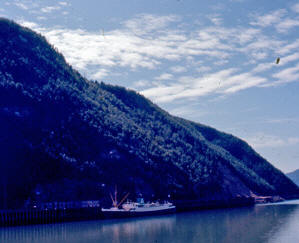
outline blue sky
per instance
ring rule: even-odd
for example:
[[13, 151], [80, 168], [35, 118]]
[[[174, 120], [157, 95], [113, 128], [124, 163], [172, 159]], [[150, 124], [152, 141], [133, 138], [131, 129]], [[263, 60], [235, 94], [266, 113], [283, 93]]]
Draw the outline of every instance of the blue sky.
[[[194, 0], [84, 0], [1, 0], [0, 5], [0, 15], [14, 20], [43, 34], [66, 57], [67, 61], [88, 78], [124, 86], [138, 91], [172, 114], [211, 126], [244, 139], [275, 166], [286, 173], [299, 167], [299, 1], [274, 0], [270, 1], [260, 0], [212, 0], [208, 1]], [[274, 63], [280, 56], [280, 64]]]

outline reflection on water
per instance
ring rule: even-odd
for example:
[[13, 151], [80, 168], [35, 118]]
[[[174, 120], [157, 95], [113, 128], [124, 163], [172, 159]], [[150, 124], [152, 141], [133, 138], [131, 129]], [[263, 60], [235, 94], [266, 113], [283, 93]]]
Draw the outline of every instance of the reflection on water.
[[249, 208], [245, 208], [202, 211], [155, 217], [132, 219], [67, 223], [61, 224], [18, 227], [0, 229], [0, 242], [75, 242], [82, 242], [86, 243], [97, 242], [105, 243], [140, 242], [206, 242], [241, 242], [245, 243], [272, 242], [276, 243], [281, 242], [299, 242], [299, 201], [288, 205], [261, 205]]
[[287, 219], [280, 226], [275, 229], [273, 229], [270, 235], [268, 243], [277, 243], [294, 242], [298, 243], [299, 241], [299, 205], [297, 205], [297, 207]]

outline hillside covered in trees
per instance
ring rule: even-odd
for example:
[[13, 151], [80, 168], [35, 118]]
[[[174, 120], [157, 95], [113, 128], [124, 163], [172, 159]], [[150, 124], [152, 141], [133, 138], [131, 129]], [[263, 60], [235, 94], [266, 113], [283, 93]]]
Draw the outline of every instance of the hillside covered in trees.
[[6, 19], [0, 19], [0, 179], [0, 208], [20, 208], [27, 200], [53, 201], [85, 200], [90, 199], [105, 199], [114, 185], [118, 185], [118, 191], [129, 192], [132, 199], [141, 193], [147, 199], [163, 199], [170, 195], [173, 200], [226, 201], [235, 198], [249, 198], [252, 194], [263, 195], [279, 195], [285, 198], [294, 198], [299, 196], [299, 188], [287, 177], [258, 154], [245, 142], [231, 135], [223, 133], [207, 126], [172, 116], [144, 97], [131, 90], [125, 88], [87, 80], [65, 62], [64, 57], [48, 44], [45, 38]]

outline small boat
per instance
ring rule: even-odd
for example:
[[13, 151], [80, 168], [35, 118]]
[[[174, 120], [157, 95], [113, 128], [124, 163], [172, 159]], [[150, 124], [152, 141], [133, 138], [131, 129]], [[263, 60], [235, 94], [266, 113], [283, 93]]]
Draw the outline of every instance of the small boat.
[[110, 193], [111, 198], [113, 203], [111, 208], [105, 209], [107, 208], [102, 208], [102, 212], [105, 218], [119, 218], [134, 217], [143, 216], [158, 215], [172, 213], [176, 211], [176, 207], [170, 202], [166, 201], [162, 203], [159, 202], [145, 203], [143, 198], [137, 198], [136, 202], [128, 201], [124, 203], [123, 203], [126, 198], [127, 198], [129, 194], [126, 195], [120, 202], [119, 204], [117, 201], [117, 193], [115, 193], [114, 199]]

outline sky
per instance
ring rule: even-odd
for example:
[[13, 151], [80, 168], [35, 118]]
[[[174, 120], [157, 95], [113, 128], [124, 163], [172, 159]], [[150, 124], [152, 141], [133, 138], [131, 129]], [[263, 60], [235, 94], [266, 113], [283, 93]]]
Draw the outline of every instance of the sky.
[[[276, 167], [284, 172], [289, 172], [299, 168], [299, 8], [299, 1], [287, 0], [162, 0], [0, 0], [0, 16], [11, 19], [40, 33], [65, 56], [66, 60], [86, 78], [134, 89], [170, 113], [197, 122], [211, 126], [217, 129], [236, 136], [246, 141], [261, 155]], [[279, 63], [275, 64], [278, 57]]]

